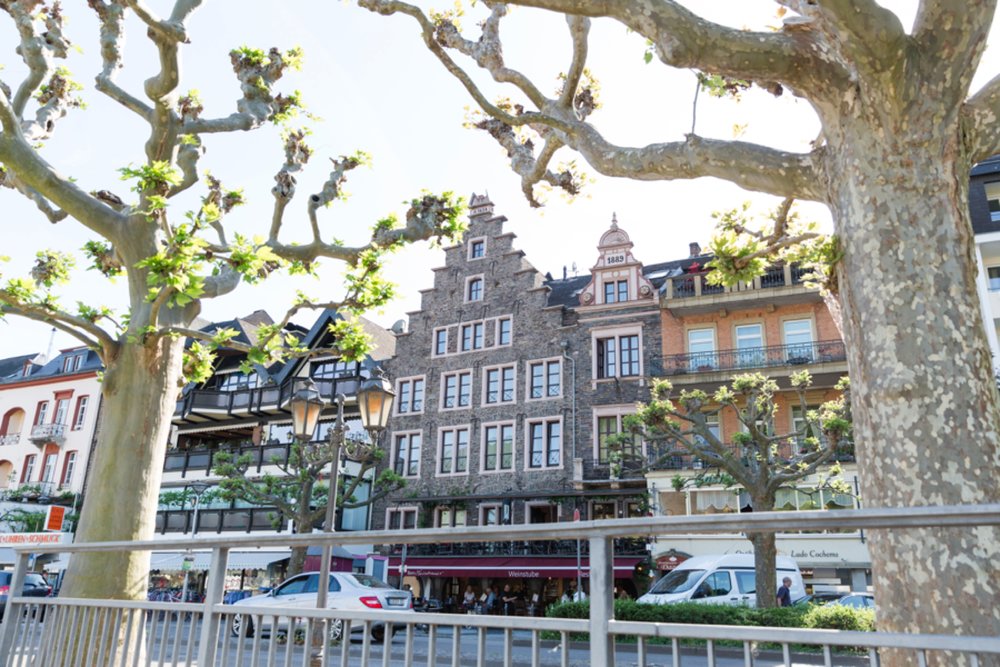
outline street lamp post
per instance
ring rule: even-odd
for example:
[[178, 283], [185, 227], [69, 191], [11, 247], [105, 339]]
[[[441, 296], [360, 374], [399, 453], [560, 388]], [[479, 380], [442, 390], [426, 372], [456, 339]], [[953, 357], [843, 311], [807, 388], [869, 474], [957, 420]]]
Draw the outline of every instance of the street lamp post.
[[[366, 381], [357, 393], [358, 406], [363, 427], [368, 431], [373, 443], [377, 443], [378, 436], [386, 427], [395, 394], [386, 378], [379, 371], [375, 376]], [[328, 433], [331, 456], [327, 505], [323, 533], [333, 533], [335, 529], [335, 515], [339, 483], [338, 476], [342, 450], [346, 449], [349, 456], [359, 454], [354, 448], [361, 445], [357, 443], [345, 443], [344, 404], [346, 397], [339, 393], [335, 400], [337, 411], [336, 421]], [[308, 442], [315, 431], [321, 411], [328, 406], [323, 400], [314, 382], [310, 378], [290, 399], [294, 436], [302, 442]], [[332, 543], [327, 541], [322, 545], [319, 581], [317, 592], [317, 608], [325, 609], [327, 605], [332, 547]], [[324, 622], [323, 637], [328, 636]], [[325, 648], [326, 640], [321, 643]]]
[[[202, 497], [209, 487], [208, 483], [201, 481], [195, 481], [190, 484], [189, 488], [194, 497], [194, 506], [192, 528], [192, 538], [195, 534], [198, 526], [198, 516], [201, 497]], [[189, 569], [185, 569], [181, 597], [181, 602], [186, 602], [189, 582]], [[188, 550], [187, 554], [190, 554], [190, 550]]]

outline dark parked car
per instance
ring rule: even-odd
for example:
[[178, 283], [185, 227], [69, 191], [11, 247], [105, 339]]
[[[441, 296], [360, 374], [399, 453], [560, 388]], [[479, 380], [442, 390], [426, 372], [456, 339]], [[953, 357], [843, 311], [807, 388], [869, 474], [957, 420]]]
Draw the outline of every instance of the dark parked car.
[[[52, 594], [52, 588], [41, 574], [35, 573], [26, 573], [22, 594], [20, 595], [26, 597], [46, 597]], [[0, 571], [0, 619], [2, 619], [10, 591], [10, 585], [13, 574], [11, 571]]]
[[838, 599], [833, 604], [848, 606], [860, 609], [874, 609], [875, 605], [874, 596], [869, 593], [852, 593]]

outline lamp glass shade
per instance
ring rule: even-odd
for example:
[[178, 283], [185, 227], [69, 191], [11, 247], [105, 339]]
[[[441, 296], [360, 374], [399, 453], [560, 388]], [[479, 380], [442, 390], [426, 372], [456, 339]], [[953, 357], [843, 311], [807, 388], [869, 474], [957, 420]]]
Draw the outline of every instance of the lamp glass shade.
[[290, 400], [289, 405], [292, 415], [294, 437], [304, 441], [312, 440], [324, 403], [314, 382], [310, 379], [306, 381], [300, 389], [294, 393]]
[[380, 432], [386, 428], [391, 411], [395, 395], [389, 382], [384, 376], [379, 375], [366, 380], [357, 395], [361, 421], [364, 428], [369, 431]]

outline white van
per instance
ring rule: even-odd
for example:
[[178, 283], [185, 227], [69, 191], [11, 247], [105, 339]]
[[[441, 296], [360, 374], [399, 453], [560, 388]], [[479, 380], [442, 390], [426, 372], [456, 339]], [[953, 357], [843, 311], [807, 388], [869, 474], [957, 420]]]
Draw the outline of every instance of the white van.
[[[646, 594], [638, 598], [640, 603], [661, 604], [692, 601], [706, 603], [756, 606], [756, 594], [754, 557], [748, 554], [701, 555], [684, 561], [669, 573], [657, 581]], [[792, 581], [790, 592], [793, 603], [806, 596], [806, 592], [800, 571], [795, 561], [788, 557], [778, 556], [776, 560], [777, 572], [777, 587], [781, 586], [782, 579], [788, 576]], [[776, 595], [777, 590], [770, 595]]]

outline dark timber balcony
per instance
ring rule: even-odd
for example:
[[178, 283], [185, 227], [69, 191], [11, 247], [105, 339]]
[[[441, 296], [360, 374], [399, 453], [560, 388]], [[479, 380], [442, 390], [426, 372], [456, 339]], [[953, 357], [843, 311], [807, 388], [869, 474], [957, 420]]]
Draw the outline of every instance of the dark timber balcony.
[[[185, 393], [177, 403], [173, 419], [189, 422], [201, 422], [231, 417], [275, 415], [288, 412], [287, 407], [289, 399], [300, 387], [306, 378], [295, 378], [278, 385], [271, 385], [228, 391], [209, 389], [192, 389]], [[333, 378], [313, 378], [324, 401], [332, 402], [337, 394], [355, 395], [363, 382], [368, 377], [367, 370], [359, 374]]]

